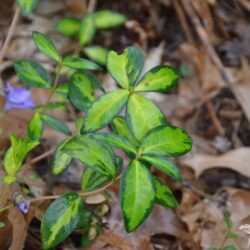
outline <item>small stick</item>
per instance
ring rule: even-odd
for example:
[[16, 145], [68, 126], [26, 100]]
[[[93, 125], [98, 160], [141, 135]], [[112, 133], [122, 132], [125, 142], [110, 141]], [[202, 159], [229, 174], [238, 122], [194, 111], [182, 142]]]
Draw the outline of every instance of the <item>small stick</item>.
[[16, 26], [18, 22], [20, 14], [20, 10], [18, 6], [15, 6], [15, 10], [13, 18], [9, 29], [5, 40], [3, 45], [0, 51], [0, 64], [1, 64], [7, 50], [9, 46], [9, 44], [13, 36], [15, 29]]

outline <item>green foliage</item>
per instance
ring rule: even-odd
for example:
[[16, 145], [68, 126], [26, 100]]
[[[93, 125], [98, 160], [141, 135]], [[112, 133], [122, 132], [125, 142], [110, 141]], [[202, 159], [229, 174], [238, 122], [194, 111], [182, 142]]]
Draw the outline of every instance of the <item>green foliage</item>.
[[52, 59], [58, 62], [62, 61], [61, 60], [61, 56], [59, 55], [57, 50], [53, 42], [46, 36], [39, 32], [35, 31], [33, 31], [32, 36], [38, 50], [47, 55]]
[[56, 27], [57, 32], [58, 32], [66, 36], [70, 36], [69, 37], [73, 36], [77, 34], [80, 28], [80, 22], [78, 18], [70, 17], [65, 17], [67, 18], [63, 18], [57, 22]]
[[21, 139], [14, 135], [10, 135], [11, 146], [7, 151], [5, 154], [4, 161], [4, 166], [5, 170], [7, 173], [7, 177], [5, 181], [9, 182], [14, 182], [16, 173], [18, 172], [21, 166], [24, 159], [29, 151], [39, 144], [39, 142], [35, 141], [25, 138]]
[[103, 134], [99, 133], [92, 136], [94, 139], [99, 140], [108, 144], [114, 147], [121, 149], [126, 152], [129, 153], [133, 153], [131, 154], [136, 155], [137, 151], [137, 148], [127, 139], [126, 138], [119, 135], [111, 134]]
[[38, 2], [38, 0], [16, 0], [16, 2], [20, 8], [22, 12], [25, 16], [28, 16], [30, 13], [36, 6]]
[[[31, 86], [50, 89], [48, 102], [35, 108], [35, 113], [28, 125], [28, 138], [22, 139], [11, 135], [11, 146], [5, 154], [4, 163], [6, 174], [4, 181], [8, 183], [14, 182], [17, 174], [28, 152], [37, 145], [41, 139], [44, 125], [65, 134], [66, 138], [58, 145], [53, 155], [51, 164], [53, 174], [57, 175], [67, 170], [72, 160], [77, 159], [84, 165], [82, 173], [81, 186], [83, 191], [93, 191], [107, 183], [111, 184], [121, 178], [120, 187], [120, 199], [122, 213], [126, 230], [131, 232], [137, 229], [150, 214], [154, 204], [158, 204], [175, 209], [177, 202], [171, 190], [151, 173], [151, 167], [155, 167], [164, 173], [179, 181], [181, 177], [180, 170], [166, 157], [180, 156], [190, 151], [192, 146], [192, 139], [184, 130], [167, 124], [165, 114], [155, 103], [139, 92], [155, 91], [166, 92], [176, 85], [178, 77], [174, 69], [169, 66], [159, 66], [150, 70], [139, 80], [139, 76], [144, 64], [143, 52], [137, 47], [128, 47], [119, 55], [113, 51], [108, 52], [105, 48], [98, 46], [91, 46], [83, 49], [90, 58], [101, 64], [107, 63], [107, 69], [120, 88], [106, 93], [99, 79], [87, 70], [101, 70], [100, 66], [91, 61], [74, 56], [61, 57], [52, 41], [46, 36], [38, 32], [33, 32], [33, 38], [38, 50], [57, 62], [53, 84], [49, 75], [43, 67], [37, 62], [26, 60], [15, 62], [14, 66], [18, 76], [25, 83]], [[83, 209], [83, 201], [78, 194], [70, 192], [51, 203], [42, 220], [41, 227], [42, 244], [44, 249], [51, 249], [66, 239], [74, 229], [79, 228], [89, 233], [82, 236], [82, 243], [88, 245], [91, 239], [89, 235], [92, 229], [98, 234], [98, 225], [92, 221], [92, 214]], [[99, 11], [94, 13], [85, 15], [82, 19], [67, 18], [58, 22], [57, 30], [69, 36], [76, 36], [81, 46], [91, 43], [96, 30], [114, 27], [123, 24], [127, 20], [124, 16], [118, 13], [110, 11]], [[71, 136], [71, 131], [65, 123], [50, 115], [45, 113], [46, 110], [69, 106], [72, 102], [78, 116], [75, 121], [74, 136]], [[122, 159], [113, 152], [112, 147], [122, 150], [129, 156], [129, 163], [122, 169]], [[232, 223], [227, 219], [228, 232], [227, 237], [232, 238], [236, 237], [235, 233], [231, 231]], [[111, 132], [95, 132], [110, 125]], [[60, 83], [62, 71], [67, 78], [64, 83]], [[59, 100], [51, 101], [51, 97], [56, 92]]]
[[84, 49], [84, 53], [92, 60], [102, 65], [106, 65], [107, 58], [108, 54], [109, 51], [105, 48], [100, 46], [90, 46], [85, 48]]
[[82, 213], [84, 213], [83, 204], [81, 197], [76, 194], [72, 192], [68, 192], [53, 202], [51, 204], [45, 213], [42, 220], [41, 225], [41, 232], [42, 244], [44, 249], [50, 249], [57, 245], [67, 238], [76, 227], [80, 219]]
[[138, 83], [136, 87], [135, 86], [135, 91], [158, 91], [163, 92], [167, 91], [175, 86], [179, 78], [178, 74], [177, 73], [172, 67], [166, 66], [157, 66], [146, 73]]
[[57, 147], [53, 155], [52, 162], [52, 171], [54, 175], [56, 175], [60, 174], [66, 170], [69, 166], [72, 160], [72, 157], [67, 154], [66, 154], [61, 150], [62, 148], [70, 139], [65, 139], [67, 140], [62, 141]]
[[20, 79], [24, 83], [33, 87], [44, 88], [50, 88], [51, 86], [51, 79], [49, 75], [42, 65], [37, 62], [30, 60], [21, 60], [15, 62], [14, 65], [15, 70], [17, 74]]
[[173, 126], [167, 125], [163, 125], [151, 130], [145, 137], [142, 141], [140, 147], [140, 153], [143, 155], [167, 156], [180, 156], [185, 154], [191, 150], [192, 144], [192, 140], [190, 136], [183, 130], [179, 128]]
[[123, 15], [119, 13], [113, 11], [107, 10], [102, 10], [94, 13], [94, 17], [95, 25], [97, 29], [106, 29], [111, 28], [122, 25], [126, 22], [126, 17]]
[[155, 177], [154, 177], [156, 192], [155, 198], [155, 202], [163, 206], [173, 208], [177, 207], [178, 204], [172, 192], [167, 186], [163, 184], [163, 182], [158, 179]]
[[91, 42], [95, 34], [95, 23], [94, 18], [92, 14], [89, 14], [85, 15], [81, 22], [79, 30], [79, 44], [81, 45], [85, 45]]
[[130, 164], [126, 169], [121, 179], [120, 195], [122, 212], [124, 220], [126, 231], [130, 232], [134, 231], [148, 216], [153, 208], [155, 197], [155, 186], [150, 172], [143, 164], [138, 161], [134, 160]]
[[120, 86], [124, 88], [128, 88], [133, 85], [139, 76], [140, 73], [144, 64], [144, 58], [142, 53], [140, 49], [135, 47], [127, 47], [121, 55], [119, 55], [114, 51], [110, 51], [107, 58], [107, 67], [110, 73], [114, 79]]
[[149, 163], [153, 165], [161, 171], [166, 174], [167, 174], [177, 180], [181, 180], [181, 174], [178, 168], [171, 162], [166, 160], [159, 157], [147, 156], [143, 156], [142, 159]]
[[41, 117], [39, 113], [35, 113], [30, 121], [28, 125], [28, 136], [31, 140], [38, 141], [40, 140], [42, 134], [43, 128], [43, 123]]
[[104, 90], [98, 78], [94, 75], [89, 72], [85, 71], [86, 72], [78, 71], [80, 72], [76, 72], [71, 76], [69, 86], [69, 97], [72, 102], [77, 109], [78, 107], [78, 109], [86, 112], [91, 105], [94, 100], [95, 100], [94, 91], [95, 88], [100, 89], [104, 92]]
[[63, 133], [67, 135], [71, 135], [71, 131], [70, 130], [63, 122], [52, 116], [44, 114], [43, 115], [42, 113], [41, 118], [44, 124], [55, 130], [57, 130], [59, 132]]
[[84, 59], [76, 57], [68, 56], [67, 57], [63, 59], [63, 65], [71, 68], [76, 69], [83, 70], [81, 69], [94, 70], [101, 70], [101, 67], [95, 63], [91, 61]]
[[84, 123], [83, 129], [83, 133], [86, 133], [93, 132], [102, 128], [108, 125], [116, 115], [118, 115], [126, 103], [128, 99], [129, 95], [129, 91], [128, 91], [124, 89], [120, 90], [115, 90], [105, 94], [99, 98], [97, 98], [88, 111], [88, 113]]
[[133, 134], [137, 140], [141, 141], [148, 132], [153, 128], [166, 123], [164, 114], [156, 104], [142, 95], [134, 93], [130, 97], [127, 104], [126, 113], [126, 119], [129, 127]]
[[87, 135], [83, 136], [76, 136], [71, 139], [62, 147], [62, 151], [72, 157], [77, 159], [88, 166], [100, 173], [107, 176], [113, 177], [116, 175], [117, 169], [116, 164], [115, 157], [113, 152], [108, 145], [98, 142]]

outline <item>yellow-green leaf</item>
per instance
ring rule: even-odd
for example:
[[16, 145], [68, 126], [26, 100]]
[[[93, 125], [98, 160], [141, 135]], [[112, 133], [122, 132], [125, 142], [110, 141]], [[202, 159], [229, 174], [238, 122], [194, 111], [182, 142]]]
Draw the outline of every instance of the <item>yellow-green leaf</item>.
[[144, 64], [144, 58], [142, 52], [139, 48], [135, 47], [127, 47], [122, 54], [118, 55], [115, 51], [110, 51], [107, 58], [107, 67], [109, 72], [116, 82], [123, 88], [128, 88], [134, 84], [139, 76]]
[[100, 66], [93, 62], [89, 60], [81, 58], [69, 56], [68, 56], [63, 59], [63, 65], [74, 69], [84, 70], [82, 69], [91, 70], [102, 70], [102, 68]]
[[178, 156], [183, 155], [190, 151], [192, 147], [192, 138], [183, 130], [179, 128], [173, 126], [167, 125], [163, 125], [153, 129], [152, 129], [142, 141], [139, 149], [142, 155], [148, 155], [171, 156]]
[[14, 66], [15, 70], [19, 78], [26, 84], [34, 87], [45, 88], [50, 88], [51, 86], [51, 79], [49, 75], [42, 65], [35, 61], [29, 60], [22, 60], [14, 62]]
[[119, 135], [113, 134], [96, 133], [91, 136], [97, 140], [98, 140], [108, 144], [113, 147], [115, 147], [123, 150], [128, 153], [132, 153], [132, 154], [136, 155], [137, 151], [137, 149], [128, 139], [124, 137]]
[[35, 113], [30, 121], [28, 125], [28, 136], [31, 140], [38, 141], [40, 140], [43, 130], [43, 125], [41, 117], [39, 113]]
[[150, 213], [153, 207], [155, 199], [155, 187], [153, 179], [151, 174], [147, 167], [146, 167], [140, 162], [134, 159], [129, 165], [126, 169], [122, 176], [121, 181], [121, 185], [120, 189], [121, 195], [121, 204], [122, 212], [126, 230], [129, 232], [131, 232], [138, 228], [147, 217]]
[[28, 16], [31, 11], [35, 8], [38, 2], [38, 0], [16, 0], [16, 2], [20, 8], [22, 12], [25, 16]]
[[137, 140], [141, 141], [146, 134], [153, 128], [166, 123], [164, 114], [156, 104], [142, 95], [134, 93], [130, 97], [127, 104], [126, 115], [126, 119], [129, 127], [132, 132]]
[[178, 204], [170, 188], [169, 188], [161, 181], [158, 178], [154, 177], [155, 184], [156, 190], [156, 197], [155, 202], [163, 206], [167, 207], [174, 208], [178, 206]]
[[70, 36], [69, 37], [76, 35], [78, 33], [80, 26], [80, 20], [78, 18], [70, 17], [66, 17], [59, 20], [56, 25], [56, 31], [66, 36]]
[[57, 147], [53, 155], [52, 161], [51, 166], [52, 164], [52, 171], [54, 175], [56, 175], [60, 174], [66, 170], [69, 166], [71, 162], [72, 158], [72, 157], [65, 153], [61, 151], [62, 147], [71, 139], [67, 139], [63, 141], [62, 141]]
[[104, 175], [114, 177], [117, 171], [114, 153], [109, 146], [105, 144], [95, 140], [86, 135], [84, 136], [78, 136], [74, 137], [64, 144], [60, 151], [67, 154], [73, 158], [77, 159], [83, 163]]
[[91, 46], [84, 48], [84, 52], [88, 57], [89, 58], [94, 61], [102, 65], [106, 65], [107, 58], [109, 50], [103, 47], [99, 46]]
[[181, 180], [181, 174], [179, 169], [170, 161], [163, 159], [159, 157], [147, 156], [146, 155], [142, 157], [142, 159], [151, 164], [166, 174], [167, 174], [177, 180]]
[[117, 134], [122, 136], [126, 138], [136, 147], [137, 147], [139, 143], [131, 133], [129, 129], [126, 121], [123, 117], [119, 116], [118, 116], [114, 118], [112, 122], [112, 126], [114, 130]]
[[54, 44], [48, 37], [41, 33], [36, 31], [33, 31], [32, 34], [32, 36], [38, 50], [47, 55], [54, 60], [58, 62], [62, 61], [61, 60], [61, 56], [59, 55], [57, 50]]
[[105, 29], [115, 27], [124, 24], [126, 21], [126, 17], [123, 15], [119, 13], [113, 11], [107, 10], [102, 10], [94, 13], [94, 15], [95, 25], [97, 29]]
[[172, 67], [168, 66], [157, 66], [146, 73], [138, 83], [134, 90], [135, 91], [154, 91], [165, 92], [169, 90], [175, 86], [179, 78], [178, 74], [177, 73]]
[[79, 44], [81, 45], [85, 45], [89, 43], [90, 43], [94, 36], [95, 32], [95, 24], [93, 14], [88, 14], [84, 16], [81, 22], [79, 32]]
[[43, 249], [51, 249], [59, 244], [69, 236], [76, 227], [80, 219], [82, 213], [84, 212], [83, 207], [83, 202], [81, 197], [77, 193], [69, 192], [52, 202], [46, 211], [42, 219], [41, 226], [41, 237], [42, 241]]
[[84, 125], [83, 130], [84, 133], [91, 132], [93, 132], [102, 128], [108, 125], [117, 114], [119, 114], [122, 109], [127, 101], [129, 95], [129, 91], [127, 90], [116, 90], [107, 93], [94, 101], [88, 112]]

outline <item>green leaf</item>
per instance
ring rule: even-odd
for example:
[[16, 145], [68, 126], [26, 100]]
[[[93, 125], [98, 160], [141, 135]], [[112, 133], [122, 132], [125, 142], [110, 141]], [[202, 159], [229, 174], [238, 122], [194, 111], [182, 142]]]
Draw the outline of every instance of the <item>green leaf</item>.
[[80, 20], [77, 18], [71, 17], [67, 17], [59, 20], [56, 25], [56, 31], [66, 36], [68, 36], [70, 37], [75, 35], [78, 34], [80, 27]]
[[62, 141], [57, 147], [53, 155], [52, 162], [52, 171], [54, 175], [56, 175], [60, 174], [66, 170], [69, 166], [71, 162], [72, 158], [72, 157], [67, 154], [66, 154], [61, 150], [63, 147], [70, 139], [65, 139], [67, 140]]
[[168, 161], [164, 159], [158, 157], [148, 156], [143, 156], [142, 159], [152, 164], [157, 168], [166, 174], [167, 174], [177, 180], [181, 180], [181, 174], [179, 169], [170, 161]]
[[135, 88], [134, 91], [154, 91], [165, 92], [169, 90], [174, 87], [177, 83], [179, 77], [177, 73], [172, 67], [168, 66], [157, 66], [146, 73], [139, 82]]
[[65, 104], [66, 106], [65, 102], [60, 101], [62, 102], [57, 101], [59, 102], [50, 102], [43, 105], [40, 105], [36, 107], [36, 111], [37, 109], [38, 111], [42, 109], [45, 110], [49, 109], [50, 110], [52, 109], [65, 108]]
[[236, 239], [240, 236], [236, 233], [231, 231], [229, 233], [228, 231], [227, 238], [230, 239]]
[[107, 67], [109, 72], [116, 82], [123, 88], [128, 88], [134, 84], [139, 76], [144, 64], [144, 58], [141, 49], [140, 49], [136, 47], [128, 47], [124, 50], [123, 54], [119, 55], [114, 51], [110, 51], [108, 54], [107, 61]]
[[102, 70], [102, 68], [100, 66], [93, 62], [88, 60], [76, 57], [67, 56], [67, 57], [63, 59], [63, 65], [74, 69], [78, 69], [83, 70], [81, 69], [94, 70]]
[[116, 90], [107, 93], [96, 99], [88, 111], [88, 113], [84, 124], [83, 131], [85, 133], [89, 132], [93, 132], [102, 128], [103, 128], [108, 125], [117, 114], [119, 114], [122, 109], [127, 101], [128, 100], [129, 92], [128, 90]]
[[222, 248], [224, 249], [221, 250], [237, 250], [237, 248], [233, 245], [228, 245]]
[[32, 149], [39, 144], [39, 142], [31, 140], [27, 138], [25, 138], [21, 139], [14, 135], [10, 135], [11, 145], [11, 146], [7, 151], [5, 154], [4, 161], [4, 166], [6, 171], [9, 175], [13, 175], [17, 173], [21, 166], [24, 159], [28, 153]]
[[90, 167], [102, 174], [107, 176], [114, 177], [116, 174], [117, 170], [115, 162], [115, 157], [113, 152], [109, 146], [93, 139], [86, 135], [84, 136], [76, 136], [71, 139], [62, 147], [61, 151], [67, 154], [73, 158], [75, 158]]
[[133, 93], [130, 97], [127, 104], [126, 115], [126, 119], [129, 127], [132, 132], [136, 138], [137, 140], [141, 141], [146, 134], [153, 128], [166, 123], [165, 117], [163, 113], [160, 109], [155, 103], [143, 96], [139, 94], [138, 94]]
[[227, 212], [224, 216], [224, 219], [226, 223], [226, 225], [229, 231], [232, 229], [233, 225], [232, 219], [231, 218], [229, 214]]
[[81, 22], [79, 30], [79, 44], [82, 45], [86, 45], [86, 44], [90, 43], [94, 36], [95, 32], [95, 24], [93, 14], [88, 14], [86, 15], [85, 15]]
[[112, 122], [112, 126], [114, 130], [117, 134], [126, 138], [137, 148], [137, 147], [139, 143], [134, 137], [131, 133], [129, 129], [125, 119], [122, 117], [118, 116], [114, 118]]
[[57, 94], [63, 96], [65, 98], [69, 97], [68, 96], [69, 89], [69, 85], [68, 83], [64, 83], [60, 85], [55, 89], [57, 90], [55, 90]]
[[86, 72], [77, 72], [72, 75], [70, 79], [69, 88], [69, 97], [72, 102], [77, 109], [78, 107], [78, 109], [86, 112], [87, 110], [95, 99], [94, 92], [94, 87], [100, 88], [103, 92], [103, 88], [98, 78], [94, 75], [89, 72], [85, 71]]
[[90, 46], [85, 48], [84, 49], [84, 53], [92, 60], [102, 65], [106, 65], [107, 58], [109, 51], [109, 50], [103, 47], [99, 46]]
[[51, 86], [51, 79], [49, 75], [42, 65], [37, 62], [30, 60], [23, 60], [19, 61], [15, 61], [14, 66], [16, 73], [20, 79], [22, 81], [26, 84], [34, 87], [45, 88], [50, 88]]
[[36, 31], [33, 31], [32, 34], [33, 39], [39, 51], [47, 55], [52, 59], [58, 62], [60, 62], [62, 58], [61, 57], [58, 53], [58, 52], [54, 44], [48, 37], [41, 33]]
[[107, 10], [102, 10], [94, 13], [94, 15], [95, 25], [97, 29], [106, 29], [118, 26], [123, 25], [126, 21], [127, 20], [125, 16], [119, 13], [113, 11]]
[[5, 227], [5, 223], [0, 221], [0, 229]]
[[28, 16], [30, 13], [36, 6], [38, 2], [38, 0], [16, 0], [16, 2], [20, 8], [22, 12], [25, 16]]
[[63, 122], [52, 116], [43, 114], [41, 116], [42, 120], [44, 123], [45, 124], [51, 128], [55, 130], [65, 134], [67, 135], [71, 135], [71, 131], [70, 130]]
[[83, 202], [80, 196], [73, 192], [69, 192], [52, 202], [51, 204], [45, 213], [42, 219], [41, 226], [41, 234], [42, 244], [44, 249], [50, 249], [56, 246], [68, 237], [71, 233], [76, 227], [80, 219], [81, 213], [83, 213]]
[[137, 151], [137, 148], [126, 138], [119, 135], [113, 134], [109, 134], [98, 133], [91, 136], [97, 140], [101, 141], [110, 145], [110, 146], [118, 148], [123, 150], [128, 153], [133, 153], [131, 154], [136, 155]]
[[173, 126], [167, 125], [163, 125], [151, 130], [143, 140], [140, 146], [140, 151], [142, 155], [148, 155], [171, 156], [178, 156], [183, 155], [190, 151], [192, 147], [192, 138], [183, 130], [179, 128]]
[[38, 141], [40, 140], [43, 130], [43, 125], [41, 117], [39, 113], [35, 113], [30, 121], [28, 125], [28, 136], [31, 140]]
[[156, 193], [155, 202], [163, 206], [167, 207], [174, 208], [178, 206], [178, 204], [170, 188], [168, 188], [165, 184], [155, 177], [154, 178], [156, 190]]
[[101, 186], [110, 180], [111, 180], [112, 177], [101, 174], [93, 169], [89, 167], [85, 167], [81, 180], [81, 189], [84, 191], [91, 191]]
[[143, 164], [136, 160], [133, 160], [129, 165], [124, 172], [121, 179], [121, 185], [120, 189], [121, 195], [121, 205], [125, 226], [127, 232], [131, 232], [138, 228], [142, 223], [148, 216], [152, 210], [155, 199], [155, 186], [150, 172]]

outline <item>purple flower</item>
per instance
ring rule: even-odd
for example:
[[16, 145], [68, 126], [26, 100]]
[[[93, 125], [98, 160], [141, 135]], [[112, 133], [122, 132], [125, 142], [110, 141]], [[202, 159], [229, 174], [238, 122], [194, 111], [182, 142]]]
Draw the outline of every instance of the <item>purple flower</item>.
[[9, 83], [7, 83], [6, 86], [5, 94], [6, 98], [5, 111], [8, 111], [12, 109], [13, 108], [17, 108], [22, 109], [31, 108], [35, 107], [35, 106], [34, 102], [30, 99], [30, 90], [21, 87], [13, 88], [13, 86]]
[[30, 203], [30, 201], [27, 201], [25, 200], [21, 202], [16, 205], [22, 213], [26, 214], [28, 211]]

